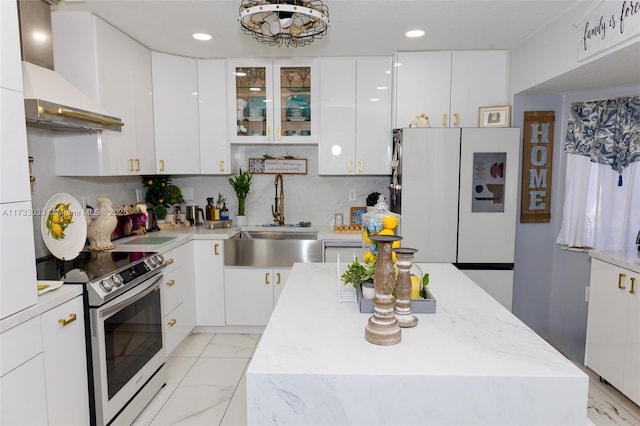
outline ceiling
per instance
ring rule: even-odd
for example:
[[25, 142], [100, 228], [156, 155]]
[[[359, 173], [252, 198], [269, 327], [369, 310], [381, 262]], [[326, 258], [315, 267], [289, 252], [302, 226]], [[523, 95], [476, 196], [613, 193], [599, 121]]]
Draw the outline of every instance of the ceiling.
[[[329, 8], [331, 25], [326, 36], [308, 46], [299, 48], [273, 47], [260, 44], [242, 32], [237, 21], [240, 0], [63, 0], [54, 10], [79, 10], [92, 12], [152, 50], [198, 58], [232, 58], [354, 56], [391, 56], [396, 51], [425, 50], [510, 49], [576, 4], [576, 0], [323, 0]], [[575, 71], [536, 89], [537, 92], [584, 90], [581, 84], [588, 84], [587, 88], [593, 88], [594, 80], [602, 80], [603, 64], [594, 64], [587, 70], [585, 80]], [[608, 83], [614, 82], [614, 86], [638, 82], [638, 67], [628, 67], [627, 61], [640, 65], [640, 44], [622, 57], [627, 66], [614, 71], [610, 60], [607, 65]], [[410, 29], [423, 29], [427, 34], [422, 38], [408, 39], [403, 34]], [[209, 41], [196, 41], [190, 36], [195, 32], [206, 32], [214, 37]]]

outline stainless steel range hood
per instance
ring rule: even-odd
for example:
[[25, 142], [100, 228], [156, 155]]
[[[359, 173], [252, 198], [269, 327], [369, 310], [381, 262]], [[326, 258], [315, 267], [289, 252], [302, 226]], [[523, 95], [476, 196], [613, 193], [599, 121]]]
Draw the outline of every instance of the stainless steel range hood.
[[53, 47], [50, 4], [55, 4], [60, 0], [18, 0], [23, 66], [23, 78], [25, 110], [27, 125], [59, 130], [93, 131], [104, 130], [120, 131], [124, 123], [118, 118], [110, 115], [94, 101], [53, 70]]

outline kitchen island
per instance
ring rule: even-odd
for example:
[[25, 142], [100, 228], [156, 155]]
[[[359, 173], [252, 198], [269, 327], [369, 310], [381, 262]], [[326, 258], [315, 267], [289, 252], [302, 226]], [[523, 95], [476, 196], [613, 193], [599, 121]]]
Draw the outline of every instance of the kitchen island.
[[402, 330], [402, 341], [397, 345], [385, 347], [369, 344], [364, 337], [364, 329], [370, 314], [361, 314], [356, 304], [337, 302], [339, 268], [334, 264], [295, 264], [247, 371], [247, 402], [248, 424], [395, 425], [431, 424], [438, 425], [587, 425], [588, 378], [585, 374], [453, 266], [449, 264], [419, 264], [430, 276], [430, 289], [437, 301], [437, 314], [420, 314], [418, 327]]

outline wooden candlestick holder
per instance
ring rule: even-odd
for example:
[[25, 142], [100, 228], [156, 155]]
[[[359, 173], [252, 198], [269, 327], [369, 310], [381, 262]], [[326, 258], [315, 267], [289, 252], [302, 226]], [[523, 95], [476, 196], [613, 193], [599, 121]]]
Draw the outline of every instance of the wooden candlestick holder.
[[395, 251], [397, 258], [397, 262], [398, 274], [395, 287], [396, 295], [396, 301], [394, 310], [396, 318], [400, 327], [407, 328], [416, 326], [418, 322], [418, 318], [412, 314], [411, 307], [411, 293], [412, 287], [410, 270], [412, 266], [414, 255], [417, 249], [411, 248], [396, 248]]
[[374, 344], [387, 346], [396, 344], [401, 341], [401, 331], [395, 316], [394, 311], [395, 299], [392, 293], [395, 287], [395, 274], [392, 256], [392, 245], [394, 241], [398, 241], [403, 238], [399, 236], [374, 235], [369, 238], [377, 243], [378, 253], [378, 259], [376, 265], [374, 279], [374, 283], [376, 294], [373, 301], [374, 305], [374, 311], [365, 329], [365, 337], [367, 341]]

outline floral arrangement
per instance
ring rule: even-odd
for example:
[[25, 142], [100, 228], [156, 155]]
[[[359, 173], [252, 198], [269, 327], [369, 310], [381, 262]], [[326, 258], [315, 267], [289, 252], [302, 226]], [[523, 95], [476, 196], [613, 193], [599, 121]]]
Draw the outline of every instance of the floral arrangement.
[[164, 219], [168, 212], [167, 207], [184, 202], [183, 194], [180, 188], [172, 184], [171, 177], [168, 175], [153, 175], [149, 176], [142, 176], [143, 185], [148, 189], [144, 200], [152, 206], [151, 210], [156, 213], [158, 219]]
[[343, 284], [351, 283], [356, 290], [362, 283], [369, 282], [373, 282], [373, 278], [375, 273], [375, 263], [371, 263], [365, 262], [364, 264], [359, 262], [357, 258], [352, 262], [341, 276]]

